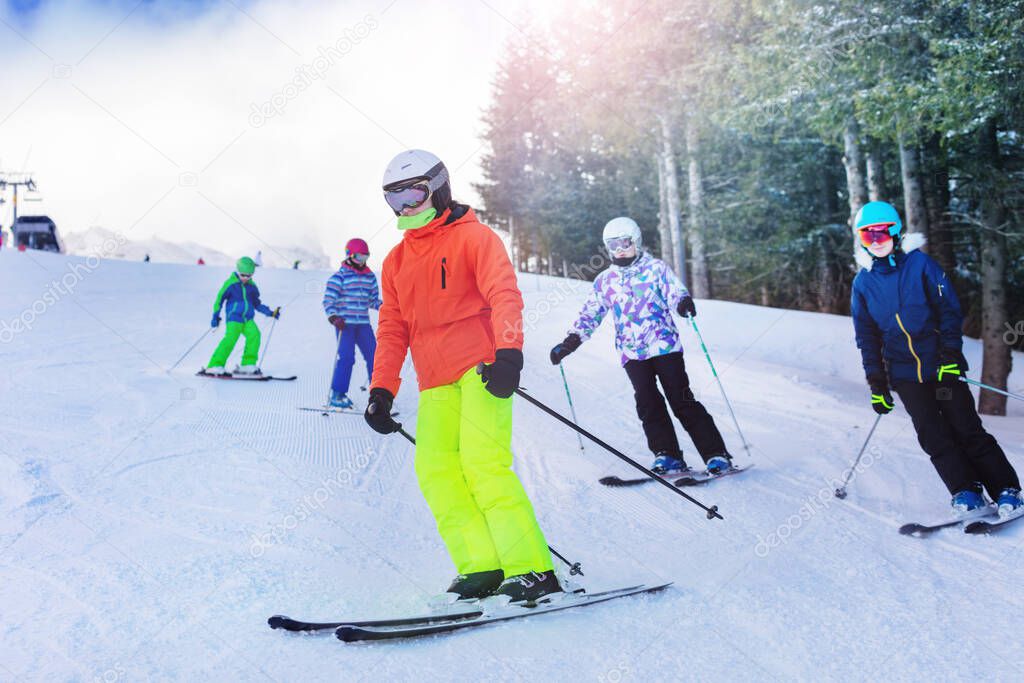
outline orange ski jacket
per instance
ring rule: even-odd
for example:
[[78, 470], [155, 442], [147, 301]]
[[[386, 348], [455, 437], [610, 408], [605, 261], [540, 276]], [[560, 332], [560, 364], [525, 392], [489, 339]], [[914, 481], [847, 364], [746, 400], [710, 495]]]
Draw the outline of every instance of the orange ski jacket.
[[500, 238], [488, 227], [478, 221], [472, 209], [460, 205], [454, 211], [448, 210], [423, 227], [405, 232], [402, 241], [391, 250], [382, 265], [382, 294], [371, 388], [384, 388], [396, 396], [401, 383], [400, 373], [407, 351], [411, 351], [420, 391], [455, 382], [469, 369], [481, 362], [494, 362], [496, 348], [523, 349], [522, 317], [523, 302], [515, 272]]

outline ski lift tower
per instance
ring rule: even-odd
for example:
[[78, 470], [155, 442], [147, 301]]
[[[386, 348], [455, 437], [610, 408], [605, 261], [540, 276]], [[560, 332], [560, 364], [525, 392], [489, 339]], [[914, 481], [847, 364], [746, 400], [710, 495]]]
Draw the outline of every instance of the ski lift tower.
[[[18, 173], [0, 172], [0, 205], [4, 202], [2, 194], [6, 192], [7, 188], [11, 187], [13, 192], [12, 203], [13, 216], [12, 219], [12, 226], [17, 222], [18, 212], [18, 191], [19, 187], [25, 187], [27, 191], [36, 191], [37, 187], [32, 177], [31, 173]], [[0, 230], [2, 230], [2, 225], [0, 225]]]

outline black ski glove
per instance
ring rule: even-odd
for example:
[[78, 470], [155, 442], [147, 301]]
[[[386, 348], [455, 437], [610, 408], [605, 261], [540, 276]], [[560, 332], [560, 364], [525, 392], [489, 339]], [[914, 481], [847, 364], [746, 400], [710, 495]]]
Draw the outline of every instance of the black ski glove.
[[685, 295], [679, 302], [677, 306], [677, 311], [680, 316], [685, 317], [689, 316], [696, 318], [696, 311], [694, 302], [691, 296]]
[[966, 361], [961, 351], [947, 348], [943, 348], [939, 350], [938, 359], [938, 363], [937, 378], [940, 383], [957, 383], [967, 370], [967, 366]]
[[381, 388], [370, 389], [368, 406], [364, 414], [364, 419], [373, 430], [381, 434], [388, 434], [398, 431], [402, 426], [391, 417], [391, 410], [393, 403], [394, 397], [388, 390]]
[[341, 316], [333, 315], [329, 316], [328, 320], [337, 330], [339, 332], [343, 331], [345, 325], [345, 321]]
[[567, 356], [579, 348], [583, 342], [577, 333], [571, 333], [560, 343], [551, 349], [550, 356], [550, 360], [553, 365], [558, 365]]
[[498, 349], [495, 354], [495, 362], [489, 365], [481, 363], [478, 367], [478, 372], [490, 393], [499, 398], [509, 398], [519, 386], [520, 376], [523, 365], [523, 353], [517, 349]]
[[867, 378], [872, 394], [872, 407], [875, 412], [880, 415], [884, 415], [890, 413], [894, 407], [894, 401], [890, 392], [888, 380], [884, 375], [872, 375]]

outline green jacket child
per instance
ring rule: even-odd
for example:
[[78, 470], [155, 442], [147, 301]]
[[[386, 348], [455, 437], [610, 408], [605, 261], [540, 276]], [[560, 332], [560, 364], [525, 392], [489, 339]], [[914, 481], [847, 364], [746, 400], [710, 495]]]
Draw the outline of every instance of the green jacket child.
[[255, 312], [258, 311], [275, 319], [280, 317], [280, 307], [273, 310], [261, 303], [259, 291], [252, 278], [256, 266], [254, 260], [248, 257], [241, 257], [236, 264], [236, 270], [222, 285], [215, 301], [211, 327], [215, 328], [219, 326], [222, 306], [226, 308], [226, 331], [224, 337], [215, 350], [205, 370], [207, 374], [226, 374], [225, 365], [240, 335], [244, 335], [245, 342], [241, 364], [235, 371], [239, 374], [257, 374], [258, 370], [256, 366], [261, 338], [260, 331], [254, 321]]

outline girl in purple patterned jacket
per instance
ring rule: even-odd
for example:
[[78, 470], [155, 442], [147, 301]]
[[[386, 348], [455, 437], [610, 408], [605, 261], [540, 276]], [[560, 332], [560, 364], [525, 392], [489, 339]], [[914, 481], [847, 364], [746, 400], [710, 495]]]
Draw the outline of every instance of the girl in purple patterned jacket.
[[[683, 316], [696, 316], [694, 302], [686, 288], [664, 262], [642, 251], [640, 229], [633, 219], [622, 217], [609, 221], [603, 230], [603, 241], [612, 258], [612, 265], [595, 279], [592, 293], [566, 338], [551, 350], [551, 362], [557, 365], [594, 333], [609, 310], [613, 312], [616, 335], [615, 342], [623, 366], [634, 388], [637, 413], [655, 459], [652, 470], [659, 474], [674, 474], [687, 470], [664, 398], [693, 441], [710, 474], [719, 474], [731, 468], [731, 458], [713, 419], [693, 395], [685, 369], [681, 342], [672, 314], [673, 309]], [[665, 395], [658, 391], [658, 380]]]

